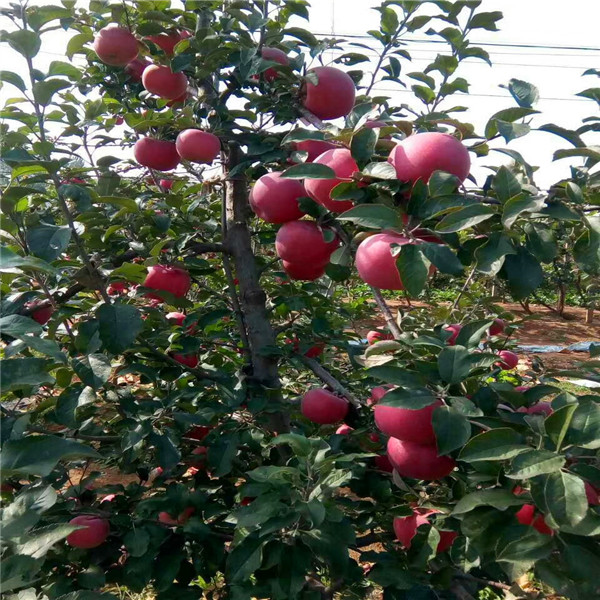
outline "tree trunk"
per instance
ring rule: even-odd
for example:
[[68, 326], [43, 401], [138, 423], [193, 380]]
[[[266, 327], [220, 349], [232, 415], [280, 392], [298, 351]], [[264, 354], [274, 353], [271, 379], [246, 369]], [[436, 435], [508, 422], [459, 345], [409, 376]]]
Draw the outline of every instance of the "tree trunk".
[[586, 321], [585, 319], [586, 324], [592, 324], [594, 321], [594, 307], [592, 306], [587, 309], [586, 314]]
[[[225, 244], [233, 259], [240, 289], [240, 302], [250, 349], [250, 357], [252, 369], [250, 387], [254, 383], [260, 387], [259, 393], [268, 395], [273, 404], [282, 404], [281, 382], [279, 378], [277, 357], [266, 354], [264, 349], [276, 346], [276, 335], [268, 317], [266, 306], [266, 295], [260, 285], [258, 269], [252, 247], [248, 221], [250, 211], [246, 178], [242, 172], [229, 178], [229, 174], [241, 161], [242, 153], [238, 143], [230, 143], [227, 156], [224, 161], [225, 211], [226, 233]], [[280, 433], [289, 431], [289, 418], [286, 411], [280, 410], [271, 414], [270, 427], [274, 432]]]
[[566, 285], [562, 282], [558, 287], [558, 294], [557, 307], [556, 309], [559, 315], [562, 317], [565, 309], [566, 299]]

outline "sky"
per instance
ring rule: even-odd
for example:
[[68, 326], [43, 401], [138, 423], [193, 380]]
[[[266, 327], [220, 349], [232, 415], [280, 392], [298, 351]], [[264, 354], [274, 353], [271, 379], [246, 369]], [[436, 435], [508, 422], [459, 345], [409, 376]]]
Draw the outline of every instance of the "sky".
[[[532, 125], [538, 127], [546, 123], [553, 123], [569, 128], [580, 127], [583, 116], [600, 115], [595, 101], [577, 98], [574, 94], [586, 88], [599, 86], [598, 78], [593, 76], [582, 77], [583, 70], [600, 67], [600, 42], [597, 25], [600, 20], [600, 0], [571, 0], [568, 4], [561, 0], [483, 0], [480, 10], [504, 12], [504, 19], [499, 22], [499, 33], [479, 30], [470, 37], [473, 44], [482, 44], [492, 57], [493, 69], [481, 60], [469, 59], [455, 74], [467, 79], [471, 85], [469, 95], [457, 94], [452, 103], [467, 106], [470, 112], [460, 114], [475, 125], [477, 131], [481, 132], [490, 116], [499, 110], [516, 105], [508, 92], [499, 87], [513, 77], [533, 83], [540, 89], [540, 100], [535, 107], [543, 113], [535, 116]], [[371, 8], [381, 3], [375, 0], [313, 0], [309, 25], [303, 19], [294, 24], [308, 29], [314, 33], [340, 37], [347, 35], [364, 35], [367, 30], [378, 28], [379, 14]], [[525, 137], [511, 141], [506, 147], [520, 151], [530, 163], [541, 168], [536, 175], [537, 186], [545, 187], [568, 175], [573, 158], [552, 162], [553, 151], [571, 146], [565, 140], [544, 132], [533, 132]], [[441, 45], [427, 40], [434, 39], [417, 32], [407, 47], [413, 56], [412, 64], [403, 66], [404, 71], [422, 70], [435, 56]], [[52, 60], [65, 60], [64, 51], [68, 38], [62, 31], [45, 36], [41, 51], [35, 60], [37, 68], [45, 69]], [[509, 161], [508, 157], [492, 151], [489, 156], [475, 160], [472, 172], [480, 185], [490, 171], [484, 165], [498, 165]], [[391, 97], [394, 103], [406, 102], [410, 96], [398, 85], [387, 81], [375, 85], [374, 91]], [[5, 45], [0, 47], [0, 65], [9, 65], [12, 70], [23, 73], [25, 61]], [[591, 132], [584, 137], [588, 145], [600, 145], [600, 133]], [[14, 88], [6, 85], [0, 92], [0, 104], [14, 94]], [[31, 4], [60, 4], [56, 1], [33, 0]], [[365, 71], [374, 65], [360, 65]], [[7, 4], [7, 0], [0, 0], [0, 5]], [[514, 45], [535, 46], [525, 48]], [[501, 139], [498, 146], [505, 146]]]

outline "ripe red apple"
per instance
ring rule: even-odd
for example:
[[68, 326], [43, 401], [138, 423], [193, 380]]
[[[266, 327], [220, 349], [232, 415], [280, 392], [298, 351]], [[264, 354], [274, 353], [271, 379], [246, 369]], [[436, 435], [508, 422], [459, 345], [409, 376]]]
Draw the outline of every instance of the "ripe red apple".
[[172, 518], [169, 512], [163, 511], [159, 513], [158, 518], [159, 522], [166, 525], [173, 526], [180, 525], [184, 525], [189, 519], [192, 514], [194, 514], [195, 510], [193, 507], [187, 507], [180, 513], [176, 519]]
[[542, 514], [536, 514], [535, 506], [531, 504], [526, 504], [516, 513], [516, 517], [520, 524], [533, 526], [538, 532], [547, 535], [553, 535], [554, 531], [548, 527]]
[[[403, 547], [407, 549], [411, 547], [412, 540], [416, 534], [419, 526], [430, 523], [428, 517], [438, 511], [423, 509], [415, 509], [413, 515], [395, 518], [393, 522], [393, 527], [395, 535]], [[437, 553], [441, 553], [451, 547], [458, 534], [453, 531], [439, 531], [440, 537], [437, 548]]]
[[349, 409], [349, 402], [344, 398], [340, 397], [325, 389], [319, 388], [314, 388], [306, 393], [303, 397], [301, 403], [301, 412], [306, 418], [315, 423], [322, 424], [333, 424], [343, 420]]
[[[261, 50], [261, 54], [262, 58], [269, 61], [276, 62], [282, 65], [289, 65], [289, 59], [287, 54], [278, 48], [268, 47], [264, 46]], [[269, 82], [271, 82], [279, 76], [278, 70], [274, 67], [270, 67], [263, 72], [264, 79]]]
[[186, 31], [180, 31], [182, 32], [162, 33], [155, 35], [147, 36], [146, 39], [152, 42], [161, 49], [169, 56], [173, 55], [175, 46], [182, 40], [190, 37], [190, 33]]
[[[175, 311], [176, 312], [171, 312], [166, 314], [165, 318], [169, 321], [179, 326], [182, 326], [185, 320], [186, 316], [184, 313], [179, 312]], [[187, 332], [191, 333], [194, 328], [193, 326], [189, 326]]]
[[192, 451], [192, 455], [190, 463], [197, 468], [205, 468], [207, 459], [208, 448], [205, 446], [198, 446]]
[[102, 544], [106, 539], [110, 532], [110, 526], [108, 520], [92, 515], [79, 515], [69, 521], [69, 524], [86, 527], [73, 532], [67, 536], [66, 540], [69, 545], [74, 547], [87, 549], [96, 547]]
[[313, 73], [319, 78], [316, 85], [306, 79], [303, 89], [305, 96], [303, 102], [305, 108], [320, 119], [325, 120], [344, 117], [350, 113], [354, 105], [356, 91], [354, 82], [350, 76], [337, 68], [321, 66], [309, 70], [308, 74]]
[[393, 466], [390, 461], [388, 456], [384, 454], [385, 455], [379, 455], [374, 458], [374, 462], [377, 469], [381, 471], [392, 473], [393, 471]]
[[186, 75], [180, 72], [174, 73], [170, 67], [159, 65], [151, 65], [144, 70], [142, 77], [142, 83], [145, 89], [151, 93], [160, 97], [173, 100], [183, 95], [187, 91], [188, 81]]
[[187, 354], [173, 353], [172, 358], [179, 363], [190, 368], [196, 368], [199, 361], [197, 355], [193, 354]]
[[376, 426], [385, 434], [399, 439], [405, 441], [413, 442], [418, 444], [433, 445], [436, 441], [435, 435], [432, 424], [433, 411], [439, 406], [444, 405], [440, 400], [436, 400], [436, 402], [430, 405], [417, 410], [413, 410], [377, 404], [374, 409], [374, 417]]
[[276, 235], [275, 248], [278, 256], [285, 261], [298, 264], [324, 265], [328, 263], [331, 254], [339, 246], [339, 240], [336, 238], [330, 242], [326, 242], [323, 236], [324, 230], [314, 221], [301, 220], [284, 223]]
[[167, 190], [170, 190], [173, 186], [174, 181], [171, 179], [160, 179], [159, 182], [160, 187]]
[[518, 365], [519, 359], [517, 354], [511, 351], [505, 350], [498, 351], [498, 355], [501, 360], [495, 363], [503, 369], [508, 370], [514, 369]]
[[379, 386], [372, 389], [370, 397], [367, 400], [367, 405], [370, 406], [376, 405], [391, 388], [391, 386]]
[[455, 462], [452, 458], [445, 456], [438, 456], [437, 451], [435, 446], [428, 446], [400, 440], [392, 437], [388, 440], [387, 449], [388, 456], [395, 469], [401, 476], [425, 480], [437, 480], [449, 475], [456, 466]]
[[308, 154], [307, 158], [305, 162], [314, 162], [316, 158], [327, 151], [339, 148], [340, 147], [331, 142], [320, 140], [303, 140], [305, 141], [295, 142], [293, 145], [294, 150], [299, 151], [306, 151]]
[[600, 505], [600, 495], [598, 489], [588, 482], [586, 480], [584, 483], [586, 497], [590, 506]]
[[305, 214], [299, 209], [298, 199], [307, 195], [301, 182], [297, 180], [281, 178], [281, 172], [272, 172], [261, 176], [256, 182], [250, 194], [250, 203], [253, 210], [258, 217], [269, 223], [279, 224], [299, 219]]
[[175, 143], [169, 141], [154, 139], [155, 138], [144, 137], [137, 141], [133, 150], [136, 161], [143, 166], [162, 171], [168, 171], [176, 168], [180, 161], [180, 157], [177, 151]]
[[[324, 342], [318, 342], [303, 353], [305, 357], [311, 358], [315, 358], [319, 356], [323, 353], [325, 346]], [[294, 351], [296, 352], [300, 352], [300, 340], [296, 337], [290, 340], [286, 340], [286, 343], [293, 343]]]
[[45, 325], [50, 319], [52, 315], [55, 311], [54, 307], [50, 305], [36, 309], [34, 308], [42, 302], [40, 301], [33, 301], [25, 304], [25, 308], [29, 309], [33, 308], [34, 310], [30, 313], [30, 317], [34, 320], [41, 325]]
[[[177, 266], [161, 265], [155, 265], [148, 268], [148, 274], [144, 282], [144, 286], [152, 289], [169, 292], [176, 297], [183, 297], [189, 290], [191, 286], [191, 280], [187, 271]], [[146, 295], [151, 298], [163, 301], [159, 296], [152, 294]]]
[[338, 179], [306, 179], [304, 185], [307, 193], [312, 199], [332, 212], [339, 213], [344, 212], [350, 209], [354, 206], [353, 202], [346, 200], [332, 200], [330, 195], [333, 188], [343, 181], [348, 181], [354, 173], [359, 171], [358, 165], [352, 157], [350, 150], [345, 148], [337, 148], [328, 150], [316, 158], [313, 162], [316, 164], [322, 164], [331, 168], [335, 173]]
[[107, 293], [110, 295], [117, 295], [124, 294], [128, 292], [128, 284], [125, 282], [121, 282], [117, 281], [111, 283], [107, 288]]
[[136, 58], [125, 65], [125, 70], [131, 79], [136, 82], [140, 82], [142, 79], [143, 73], [147, 67], [153, 64], [144, 58]]
[[353, 428], [346, 424], [342, 424], [337, 428], [335, 433], [339, 435], [347, 435], [351, 434], [354, 430]]
[[446, 341], [446, 345], [452, 346], [456, 344], [456, 340], [459, 334], [463, 327], [463, 324], [452, 324], [443, 328], [444, 331], [452, 332], [450, 336]]
[[201, 441], [206, 438], [212, 429], [212, 427], [206, 426], [194, 426], [187, 432], [186, 437], [199, 441]]
[[106, 64], [113, 66], [124, 66], [135, 59], [138, 54], [138, 42], [134, 35], [128, 30], [117, 26], [113, 24], [103, 28], [98, 32], [94, 39], [93, 47], [100, 60]]
[[545, 402], [541, 401], [529, 407], [519, 407], [516, 412], [531, 414], [529, 415], [542, 414], [548, 416], [552, 414], [553, 410], [551, 405], [549, 402]]
[[397, 233], [388, 232], [371, 235], [359, 244], [356, 254], [355, 262], [360, 278], [368, 284], [379, 289], [398, 290], [404, 289], [396, 264], [396, 259], [391, 252], [391, 244], [403, 245], [411, 243], [409, 239]]
[[427, 182], [434, 171], [443, 171], [455, 175], [462, 182], [468, 176], [470, 169], [470, 157], [467, 149], [460, 141], [451, 135], [435, 132], [427, 132], [414, 134], [398, 143], [391, 152], [388, 161], [395, 167], [398, 179], [408, 182], [414, 182], [420, 179]]
[[506, 326], [506, 322], [504, 320], [496, 318], [489, 329], [489, 335], [494, 336], [501, 335], [504, 331]]
[[369, 345], [372, 345], [380, 341], [387, 340], [392, 340], [394, 339], [391, 334], [387, 334], [381, 331], [376, 330], [372, 330], [367, 333], [366, 338]]
[[220, 139], [214, 134], [196, 129], [188, 129], [179, 133], [176, 140], [177, 151], [181, 158], [189, 161], [208, 164], [213, 162], [220, 152], [221, 148]]
[[325, 274], [326, 264], [296, 263], [283, 260], [282, 264], [285, 271], [290, 278], [294, 280], [305, 281], [313, 281], [321, 277]]

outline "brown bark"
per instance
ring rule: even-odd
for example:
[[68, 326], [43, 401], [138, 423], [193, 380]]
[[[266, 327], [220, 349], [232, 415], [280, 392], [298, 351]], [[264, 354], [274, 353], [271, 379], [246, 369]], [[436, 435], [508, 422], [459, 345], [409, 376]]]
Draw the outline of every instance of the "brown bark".
[[[250, 215], [246, 177], [241, 173], [229, 178], [229, 173], [241, 162], [242, 152], [238, 144], [231, 142], [224, 160], [225, 210], [225, 244], [233, 260], [240, 290], [240, 303], [250, 350], [252, 381], [261, 386], [261, 393], [267, 393], [273, 403], [282, 405], [281, 383], [279, 378], [277, 357], [265, 354], [265, 349], [276, 346], [276, 336], [269, 319], [266, 304], [266, 295], [259, 282], [259, 273], [252, 247], [248, 219]], [[280, 410], [271, 414], [270, 428], [279, 433], [289, 431], [289, 417], [286, 411]]]

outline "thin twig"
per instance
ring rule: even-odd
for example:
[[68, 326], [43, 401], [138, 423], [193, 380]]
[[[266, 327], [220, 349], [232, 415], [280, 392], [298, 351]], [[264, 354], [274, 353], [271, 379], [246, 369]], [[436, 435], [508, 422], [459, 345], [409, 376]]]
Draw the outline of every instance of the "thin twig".
[[402, 333], [379, 289], [370, 286], [375, 300], [380, 310], [384, 317], [388, 327], [395, 340], [401, 339]]

